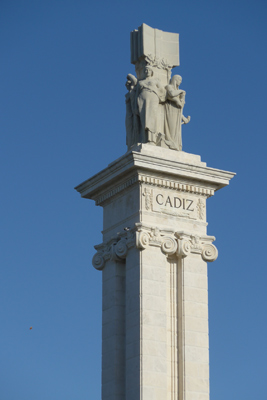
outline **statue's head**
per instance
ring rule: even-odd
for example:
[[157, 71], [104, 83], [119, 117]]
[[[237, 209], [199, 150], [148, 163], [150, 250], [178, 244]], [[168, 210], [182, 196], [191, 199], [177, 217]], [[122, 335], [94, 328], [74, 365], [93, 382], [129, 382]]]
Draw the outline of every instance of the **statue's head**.
[[174, 75], [171, 80], [171, 84], [174, 86], [175, 86], [179, 87], [182, 81], [182, 77], [179, 75]]
[[146, 77], [154, 76], [153, 75], [154, 73], [152, 67], [148, 66], [146, 66], [145, 69], [145, 73]]

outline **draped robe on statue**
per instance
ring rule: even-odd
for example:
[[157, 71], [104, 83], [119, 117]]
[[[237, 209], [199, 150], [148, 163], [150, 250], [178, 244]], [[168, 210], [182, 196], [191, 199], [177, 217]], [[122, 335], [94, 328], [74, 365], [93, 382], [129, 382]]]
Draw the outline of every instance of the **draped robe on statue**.
[[145, 79], [138, 82], [137, 91], [137, 104], [140, 118], [141, 128], [141, 141], [146, 143], [147, 139], [146, 131], [149, 131], [153, 133], [157, 133], [158, 108], [161, 97], [165, 95], [165, 92], [161, 85], [159, 80], [154, 78]]
[[170, 85], [166, 86], [168, 99], [165, 104], [165, 114], [164, 127], [165, 139], [168, 145], [173, 149], [182, 150], [182, 143], [181, 130], [183, 110], [185, 95], [185, 91], [179, 89], [179, 94], [173, 98], [170, 94], [170, 90], [174, 88]]
[[133, 144], [140, 142], [139, 141], [139, 127], [138, 118], [136, 114], [135, 113], [136, 105], [135, 107], [136, 96], [136, 92], [135, 88], [133, 89], [132, 89], [127, 93], [125, 97], [126, 101], [126, 117], [125, 121], [126, 129], [126, 143], [128, 147], [129, 150]]

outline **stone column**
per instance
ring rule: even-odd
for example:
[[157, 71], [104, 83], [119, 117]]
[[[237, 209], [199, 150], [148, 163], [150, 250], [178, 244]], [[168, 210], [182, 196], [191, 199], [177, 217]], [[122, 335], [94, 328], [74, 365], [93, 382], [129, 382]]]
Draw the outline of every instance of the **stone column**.
[[154, 398], [157, 391], [157, 396], [166, 396], [167, 378], [167, 364], [166, 309], [167, 305], [166, 290], [166, 269], [165, 271], [166, 258], [159, 248], [148, 247], [144, 252], [138, 248], [132, 249], [126, 261], [127, 268], [126, 273], [126, 284], [126, 359], [126, 400]]
[[102, 390], [102, 400], [209, 400], [209, 362], [207, 262], [216, 260], [218, 253], [212, 242], [216, 239], [206, 233], [206, 199], [213, 195], [215, 191], [227, 185], [234, 174], [207, 167], [197, 156], [142, 144], [111, 164], [104, 170], [76, 188], [83, 197], [94, 199], [104, 210], [103, 244], [95, 246], [97, 252], [93, 259], [93, 266], [103, 272]]
[[125, 310], [125, 257], [127, 250], [124, 245], [124, 240], [118, 241], [112, 241], [109, 246], [105, 245], [96, 246], [98, 251], [93, 258], [93, 265], [98, 270], [102, 270], [102, 398], [112, 400], [124, 400], [125, 398]]

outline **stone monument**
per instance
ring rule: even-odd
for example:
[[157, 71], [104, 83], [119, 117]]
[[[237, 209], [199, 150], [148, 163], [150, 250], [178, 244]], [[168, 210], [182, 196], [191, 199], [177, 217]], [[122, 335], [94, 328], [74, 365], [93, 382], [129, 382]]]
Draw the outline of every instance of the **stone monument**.
[[126, 85], [128, 91], [126, 95], [126, 137], [128, 152], [95, 175], [75, 188], [83, 198], [92, 199], [103, 208], [103, 242], [95, 246], [96, 252], [93, 258], [93, 266], [102, 273], [102, 400], [209, 400], [209, 355], [207, 263], [216, 260], [218, 253], [213, 243], [215, 237], [207, 235], [206, 200], [228, 184], [234, 173], [207, 167], [198, 155], [182, 152], [181, 125], [189, 122], [190, 118], [183, 115], [186, 91], [179, 89], [182, 79], [179, 75], [170, 76], [172, 68], [179, 65], [179, 34], [163, 32], [144, 24], [131, 33], [131, 62], [135, 65], [136, 75], [128, 74]]
[[131, 32], [131, 61], [135, 66], [137, 78], [131, 74], [127, 75], [126, 87], [128, 91], [126, 95], [126, 141], [129, 151], [136, 143], [148, 143], [162, 147], [178, 150], [182, 150], [181, 129], [181, 125], [190, 122], [190, 117], [184, 117], [183, 111], [186, 91], [179, 89], [182, 79], [180, 75], [174, 75], [171, 79], [171, 71], [173, 67], [179, 65], [179, 47], [178, 34], [169, 33], [151, 28], [144, 23], [139, 29]]

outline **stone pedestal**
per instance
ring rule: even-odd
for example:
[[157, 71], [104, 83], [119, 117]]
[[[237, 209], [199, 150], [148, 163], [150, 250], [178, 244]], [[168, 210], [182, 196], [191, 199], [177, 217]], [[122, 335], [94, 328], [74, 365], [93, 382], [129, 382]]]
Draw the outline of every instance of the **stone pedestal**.
[[216, 238], [207, 235], [206, 208], [206, 199], [212, 196], [216, 190], [228, 185], [233, 173], [207, 167], [199, 156], [144, 144], [137, 146], [96, 175], [75, 188], [82, 197], [95, 200], [96, 204], [102, 206], [104, 211], [103, 234], [103, 243], [95, 247], [97, 251], [93, 259], [94, 268], [102, 271], [103, 280], [102, 357], [102, 400], [209, 400], [209, 358], [207, 262], [217, 259], [217, 249], [212, 243]]

